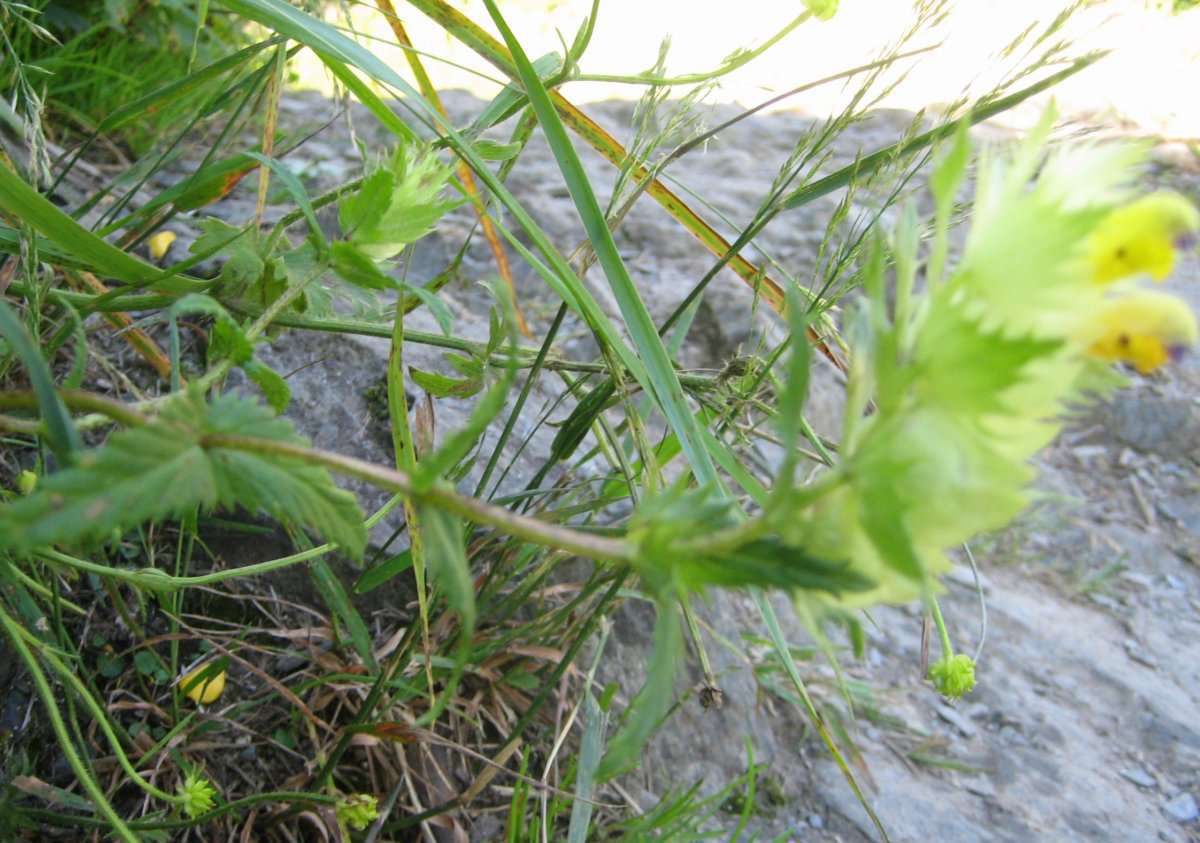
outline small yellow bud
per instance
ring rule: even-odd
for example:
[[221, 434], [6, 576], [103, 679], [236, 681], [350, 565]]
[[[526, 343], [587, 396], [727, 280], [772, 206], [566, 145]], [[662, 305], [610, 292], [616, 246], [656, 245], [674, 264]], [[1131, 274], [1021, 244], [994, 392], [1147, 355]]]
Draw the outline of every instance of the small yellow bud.
[[151, 257], [156, 261], [160, 260], [166, 255], [172, 244], [178, 237], [174, 232], [168, 230], [159, 232], [148, 238], [147, 243]]
[[224, 690], [226, 679], [226, 672], [222, 670], [206, 677], [200, 678], [210, 666], [210, 663], [198, 666], [189, 671], [180, 681], [180, 685], [186, 696], [198, 705], [208, 705], [216, 701]]

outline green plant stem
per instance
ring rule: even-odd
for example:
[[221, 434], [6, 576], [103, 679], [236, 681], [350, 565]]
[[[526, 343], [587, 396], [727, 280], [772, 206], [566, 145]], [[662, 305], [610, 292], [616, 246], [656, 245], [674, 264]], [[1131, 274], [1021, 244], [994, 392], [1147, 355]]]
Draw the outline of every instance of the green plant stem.
[[16, 632], [30, 644], [39, 648], [40, 655], [61, 679], [74, 690], [105, 736], [119, 764], [133, 783], [155, 798], [176, 805], [183, 804], [183, 797], [165, 792], [143, 778], [136, 770], [125, 753], [116, 734], [113, 730], [106, 713], [75, 673], [48, 648], [41, 646], [42, 642], [27, 630], [19, 626]]
[[[283, 791], [260, 793], [227, 803], [195, 818], [169, 821], [135, 821], [128, 826], [136, 831], [156, 831], [195, 828], [219, 818], [224, 815], [265, 802], [295, 802], [313, 804], [335, 805], [339, 800], [335, 797], [315, 793]], [[21, 813], [58, 825], [78, 825], [88, 827], [103, 827], [104, 823], [91, 817], [65, 815], [59, 812], [25, 809]], [[137, 843], [138, 838], [127, 838]]]
[[48, 715], [60, 749], [84, 790], [88, 793], [97, 809], [105, 816], [114, 833], [125, 843], [139, 843], [139, 839], [116, 812], [81, 758], [64, 723], [52, 689], [37, 660], [24, 641], [21, 627], [0, 606], [0, 623], [29, 672]]
[[[317, 558], [336, 550], [338, 546], [334, 543], [326, 543], [313, 548], [284, 557], [206, 574], [186, 576], [156, 575], [153, 581], [153, 588], [160, 590], [173, 590], [212, 585], [226, 580], [263, 574]], [[157, 569], [125, 569], [112, 567], [74, 557], [48, 547], [36, 553], [46, 561], [136, 585], [146, 585], [144, 571]], [[396, 495], [388, 501], [364, 523], [369, 531], [374, 526], [403, 500], [402, 496]]]
[[608, 538], [554, 525], [538, 519], [513, 513], [506, 509], [459, 493], [446, 483], [435, 483], [427, 488], [418, 488], [409, 475], [355, 458], [286, 443], [236, 435], [216, 434], [203, 437], [202, 444], [206, 447], [218, 447], [291, 457], [313, 465], [321, 465], [338, 473], [357, 478], [408, 497], [416, 498], [476, 523], [488, 525], [516, 538], [538, 545], [560, 549], [576, 555], [597, 560], [625, 563], [633, 559], [633, 547], [624, 540]]
[[948, 630], [941, 612], [939, 603], [936, 598], [931, 595], [928, 600], [929, 609], [939, 633], [944, 658], [949, 659], [954, 656], [954, 652]]
[[570, 81], [608, 82], [650, 86], [666, 87], [699, 84], [711, 81], [734, 71], [754, 60], [770, 49], [812, 17], [812, 12], [805, 11], [791, 21], [787, 25], [758, 47], [737, 53], [730, 59], [714, 70], [671, 77], [663, 77], [646, 74], [628, 76], [597, 74], [575, 74], [570, 77]]

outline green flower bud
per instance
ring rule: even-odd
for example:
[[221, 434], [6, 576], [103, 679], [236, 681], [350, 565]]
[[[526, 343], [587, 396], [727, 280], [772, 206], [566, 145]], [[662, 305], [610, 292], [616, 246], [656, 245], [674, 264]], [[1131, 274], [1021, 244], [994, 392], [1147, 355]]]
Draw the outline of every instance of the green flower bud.
[[336, 813], [339, 820], [353, 830], [362, 830], [366, 828], [378, 817], [377, 802], [376, 797], [368, 794], [350, 794], [343, 797], [336, 805]]
[[950, 699], [959, 699], [972, 690], [975, 686], [975, 663], [970, 657], [964, 654], [943, 657], [930, 666], [929, 677], [939, 692]]
[[19, 476], [17, 484], [19, 492], [25, 496], [32, 494], [36, 489], [38, 481], [38, 477], [36, 473], [28, 470], [23, 470]]
[[183, 809], [188, 817], [194, 818], [208, 812], [215, 804], [215, 790], [209, 781], [201, 776], [195, 771], [190, 771], [178, 791], [182, 801]]

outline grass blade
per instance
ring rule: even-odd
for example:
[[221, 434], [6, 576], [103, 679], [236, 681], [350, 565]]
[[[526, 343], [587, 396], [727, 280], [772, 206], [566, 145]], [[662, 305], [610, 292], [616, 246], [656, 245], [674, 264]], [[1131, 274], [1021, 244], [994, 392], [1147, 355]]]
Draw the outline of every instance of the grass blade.
[[719, 482], [714, 463], [703, 443], [697, 424], [688, 407], [674, 367], [655, 325], [620, 256], [605, 217], [575, 150], [540, 78], [504, 20], [493, 0], [485, 0], [485, 4], [506, 41], [523, 84], [559, 166], [601, 266], [605, 273], [634, 342], [645, 363], [651, 393], [678, 438], [698, 481], [703, 484]]
[[[62, 464], [67, 465], [73, 461], [73, 453], [81, 447], [78, 434], [65, 408], [56, 393], [49, 367], [14, 311], [4, 300], [0, 298], [0, 335], [4, 336], [25, 365], [37, 400], [40, 413], [47, 432], [46, 437], [50, 446]], [[4, 168], [0, 166], [0, 172], [7, 172]]]

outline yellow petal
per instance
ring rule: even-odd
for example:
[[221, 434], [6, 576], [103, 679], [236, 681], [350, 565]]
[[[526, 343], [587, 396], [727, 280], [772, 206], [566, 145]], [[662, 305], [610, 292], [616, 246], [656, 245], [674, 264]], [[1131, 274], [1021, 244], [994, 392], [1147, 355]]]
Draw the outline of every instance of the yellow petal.
[[177, 236], [173, 231], [162, 231], [148, 238], [147, 242], [151, 256], [156, 261], [161, 260], [166, 254], [172, 244], [176, 240]]
[[198, 705], [207, 705], [216, 701], [224, 690], [226, 678], [226, 672], [222, 670], [204, 679], [199, 678], [210, 665], [204, 664], [191, 670], [182, 678], [180, 683], [185, 692], [186, 696]]
[[1162, 281], [1172, 273], [1177, 247], [1194, 236], [1200, 228], [1200, 214], [1190, 202], [1180, 195], [1164, 191], [1148, 195], [1113, 211], [1098, 223], [1089, 240], [1089, 255], [1094, 281], [1104, 284], [1135, 275], [1147, 274], [1157, 281]]
[[1171, 295], [1149, 290], [1135, 290], [1125, 294], [1108, 298], [1090, 318], [1078, 337], [1090, 355], [1108, 361], [1129, 363], [1145, 374], [1153, 371], [1165, 364], [1175, 355], [1196, 345], [1200, 338], [1200, 327], [1187, 303]]

